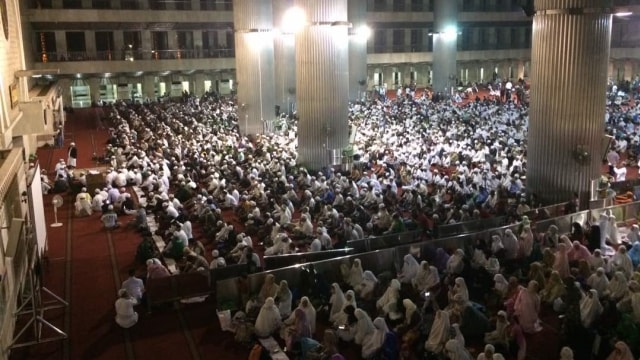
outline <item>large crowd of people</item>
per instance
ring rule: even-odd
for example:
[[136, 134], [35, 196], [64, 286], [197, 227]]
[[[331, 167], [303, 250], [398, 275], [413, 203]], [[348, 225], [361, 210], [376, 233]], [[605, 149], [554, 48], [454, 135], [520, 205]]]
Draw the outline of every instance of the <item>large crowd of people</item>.
[[[355, 154], [353, 168], [347, 172], [335, 168], [307, 169], [296, 164], [296, 116], [286, 116], [280, 132], [250, 138], [239, 134], [235, 101], [210, 92], [201, 98], [186, 96], [179, 102], [133, 104], [115, 103], [106, 113], [111, 135], [101, 160], [108, 166], [105, 187], [89, 194], [83, 186], [76, 197], [76, 215], [83, 216], [98, 212], [106, 229], [119, 228], [118, 215], [132, 219], [126, 224], [142, 234], [136, 260], [147, 266], [147, 279], [171, 276], [162, 259], [175, 259], [182, 273], [246, 263], [249, 273], [262, 269], [262, 256], [276, 255], [345, 247], [350, 240], [420, 229], [426, 239], [436, 237], [438, 226], [497, 216], [505, 216], [507, 223], [522, 223], [521, 231], [499, 234], [468, 249], [441, 249], [408, 254], [399, 275], [363, 269], [357, 260], [343, 272], [343, 282], [322, 285], [322, 274], [310, 275], [316, 285], [293, 290], [269, 277], [259, 294], [244, 294], [241, 309], [233, 319], [241, 341], [249, 334], [280, 337], [300, 358], [338, 358], [339, 348], [348, 342], [360, 346], [362, 358], [432, 358], [471, 359], [470, 347], [484, 346], [477, 359], [526, 358], [526, 334], [541, 331], [540, 314], [561, 314], [565, 347], [559, 355], [564, 359], [589, 359], [582, 354], [612, 350], [622, 360], [636, 344], [626, 338], [611, 348], [604, 343], [598, 348], [585, 346], [585, 339], [602, 338], [610, 342], [617, 337], [603, 331], [625, 326], [636, 328], [640, 319], [640, 276], [635, 270], [640, 251], [640, 238], [621, 243], [612, 229], [598, 234], [604, 245], [588, 249], [588, 228], [569, 234], [571, 239], [552, 230], [540, 235], [523, 215], [540, 205], [534, 195], [526, 192], [527, 107], [523, 102], [489, 96], [459, 103], [446, 100], [436, 101], [408, 90], [396, 99], [379, 99], [351, 104], [349, 121], [356, 131], [351, 151]], [[635, 155], [638, 142], [634, 109], [612, 105], [605, 119], [614, 138], [614, 151], [627, 160]], [[121, 290], [118, 304], [131, 317], [132, 295]], [[317, 322], [329, 326], [321, 344], [314, 340]], [[161, 236], [168, 245], [161, 253], [155, 250], [153, 235]], [[55, 179], [70, 179], [62, 160]], [[158, 228], [152, 232], [146, 219], [152, 213]], [[575, 211], [576, 202], [568, 198], [567, 212]], [[139, 188], [144, 195], [137, 197], [131, 187]], [[86, 186], [81, 174], [77, 181]]]

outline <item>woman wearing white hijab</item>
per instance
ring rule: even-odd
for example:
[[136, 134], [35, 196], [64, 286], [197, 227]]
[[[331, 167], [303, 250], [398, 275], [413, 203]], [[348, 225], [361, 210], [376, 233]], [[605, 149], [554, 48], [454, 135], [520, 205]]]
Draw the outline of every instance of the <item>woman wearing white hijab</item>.
[[504, 249], [504, 245], [503, 245], [501, 237], [498, 235], [493, 235], [491, 239], [491, 250], [492, 254], [497, 255]]
[[627, 235], [627, 242], [631, 244], [635, 243], [636, 241], [640, 241], [640, 228], [637, 224], [633, 224], [630, 229], [629, 233]]
[[374, 356], [382, 347], [384, 343], [387, 333], [389, 333], [389, 330], [384, 318], [378, 317], [373, 321], [374, 328], [375, 328], [374, 332], [367, 340], [362, 346], [362, 356], [364, 359], [368, 359]]
[[617, 303], [616, 308], [621, 312], [630, 312], [635, 322], [640, 322], [640, 284], [634, 280], [630, 280], [628, 287], [628, 292], [626, 297]]
[[611, 214], [609, 217], [608, 236], [610, 243], [614, 245], [619, 245], [621, 244], [618, 231], [617, 222], [615, 215]]
[[631, 259], [627, 253], [627, 248], [621, 245], [613, 256], [612, 255], [611, 262], [614, 270], [623, 272], [627, 278], [630, 278], [634, 271], [633, 264]]
[[496, 323], [496, 329], [492, 331], [485, 333], [484, 340], [485, 343], [495, 345], [500, 345], [504, 346], [508, 345], [509, 341], [509, 335], [508, 331], [509, 327], [509, 322], [507, 318], [507, 313], [501, 309], [497, 314]]
[[616, 271], [613, 278], [609, 281], [609, 285], [607, 290], [607, 294], [612, 301], [618, 301], [622, 299], [626, 296], [628, 292], [628, 288], [627, 279], [622, 271]]
[[437, 268], [434, 266], [430, 266], [426, 261], [422, 261], [415, 277], [412, 282], [415, 289], [421, 294], [428, 291], [437, 285], [440, 281], [440, 280]]
[[564, 347], [561, 349], [560, 356], [560, 360], [574, 360], [574, 355], [572, 349], [568, 347]]
[[511, 229], [507, 229], [502, 240], [503, 245], [505, 250], [505, 259], [513, 259], [517, 258], [519, 249], [518, 240]]
[[333, 321], [333, 318], [339, 314], [342, 310], [345, 302], [345, 297], [343, 291], [337, 283], [332, 283], [332, 294], [329, 301], [331, 305], [330, 312], [330, 320]]
[[345, 293], [344, 300], [345, 300], [339, 312], [331, 317], [331, 321], [336, 325], [346, 324], [348, 321], [347, 315], [344, 311], [345, 308], [350, 305], [353, 306], [354, 309], [357, 308], [355, 294], [353, 290], [349, 290]]
[[603, 308], [600, 302], [598, 297], [598, 293], [595, 289], [591, 289], [586, 295], [584, 293], [580, 302], [580, 306], [581, 322], [585, 328], [590, 328], [592, 324], [596, 321], [603, 312]]
[[533, 249], [534, 237], [530, 226], [524, 226], [521, 235], [520, 233], [519, 251], [521, 257], [529, 257]]
[[370, 300], [372, 298], [375, 288], [378, 283], [378, 279], [375, 276], [371, 271], [368, 270], [363, 272], [363, 279], [361, 283], [355, 288], [355, 290], [359, 297], [366, 300]]
[[493, 279], [494, 281], [494, 288], [497, 293], [500, 297], [500, 299], [503, 299], [506, 295], [508, 290], [509, 284], [502, 274], [496, 274]]
[[454, 275], [458, 275], [462, 273], [464, 269], [464, 250], [458, 248], [451, 257], [447, 260], [446, 270], [447, 274]]
[[448, 359], [453, 360], [473, 360], [470, 354], [464, 346], [456, 339], [451, 339], [446, 342], [445, 347], [445, 353], [448, 357]]
[[496, 274], [500, 272], [500, 264], [498, 259], [496, 256], [492, 255], [493, 256], [490, 256], [485, 267], [486, 271], [491, 274]]
[[600, 249], [595, 249], [593, 252], [592, 256], [588, 260], [590, 267], [592, 271], [601, 268], [605, 269], [606, 265], [605, 260]]
[[396, 279], [393, 279], [387, 289], [383, 295], [376, 303], [377, 309], [381, 311], [385, 316], [394, 309], [394, 305], [396, 304], [399, 299], [401, 286], [400, 282]]
[[461, 333], [460, 326], [458, 323], [455, 323], [451, 325], [453, 331], [454, 337], [462, 347], [465, 347], [466, 346], [466, 342], [463, 334]]
[[449, 300], [450, 304], [453, 304], [454, 297], [459, 294], [461, 298], [461, 301], [468, 302], [469, 300], [469, 294], [466, 282], [463, 277], [459, 277], [454, 280], [454, 285], [449, 292]]
[[287, 317], [291, 315], [292, 309], [292, 294], [289, 288], [286, 280], [282, 280], [279, 286], [276, 298], [278, 303], [278, 308], [280, 313], [282, 317]]
[[353, 288], [357, 287], [362, 281], [363, 275], [363, 269], [361, 265], [361, 260], [359, 259], [355, 259], [350, 269], [349, 275], [349, 279], [348, 284]]
[[443, 349], [445, 344], [450, 336], [450, 329], [449, 312], [442, 310], [437, 310], [434, 321], [430, 330], [428, 338], [425, 343], [425, 350], [434, 353], [440, 353]]
[[486, 344], [483, 352], [479, 354], [476, 360], [505, 360], [503, 356], [499, 353], [495, 353], [495, 347], [490, 344]]
[[609, 281], [605, 273], [604, 269], [601, 267], [597, 269], [595, 273], [589, 276], [586, 281], [587, 285], [598, 292], [598, 297], [603, 297], [608, 289]]
[[420, 266], [414, 256], [410, 254], [404, 255], [404, 261], [401, 272], [398, 275], [398, 279], [401, 283], [410, 284], [415, 277]]
[[366, 342], [371, 335], [373, 335], [375, 328], [371, 319], [367, 313], [361, 309], [356, 309], [354, 314], [357, 319], [356, 330], [354, 340], [355, 344], [361, 345]]
[[281, 326], [281, 316], [278, 309], [275, 304], [273, 298], [269, 297], [261, 308], [255, 323], [255, 334], [259, 337], [268, 337], [274, 332]]

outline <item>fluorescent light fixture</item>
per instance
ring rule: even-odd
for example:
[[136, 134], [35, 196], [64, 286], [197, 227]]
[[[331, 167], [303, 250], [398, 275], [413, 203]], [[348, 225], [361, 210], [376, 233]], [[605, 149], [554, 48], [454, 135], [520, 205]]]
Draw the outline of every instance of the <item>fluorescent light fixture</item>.
[[362, 25], [355, 29], [355, 35], [359, 37], [360, 39], [365, 40], [365, 41], [369, 39], [372, 33], [372, 31], [370, 27], [366, 25]]
[[624, 17], [628, 16], [633, 15], [633, 13], [628, 11], [622, 11], [620, 12], [614, 13], [615, 16], [620, 17]]
[[454, 26], [448, 26], [441, 32], [441, 36], [443, 36], [443, 39], [448, 41], [456, 39], [458, 34], [457, 28]]

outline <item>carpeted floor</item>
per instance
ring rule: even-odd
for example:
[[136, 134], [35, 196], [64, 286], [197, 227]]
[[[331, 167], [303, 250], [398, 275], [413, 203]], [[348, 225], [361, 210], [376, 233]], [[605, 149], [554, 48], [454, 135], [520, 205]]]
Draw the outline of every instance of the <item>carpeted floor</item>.
[[[45, 286], [68, 301], [70, 305], [66, 311], [60, 310], [46, 313], [45, 318], [68, 333], [68, 340], [44, 344], [14, 351], [10, 354], [12, 359], [198, 359], [234, 360], [247, 358], [249, 350], [235, 343], [231, 334], [222, 332], [218, 323], [213, 298], [198, 304], [176, 304], [155, 310], [149, 315], [144, 308], [138, 309], [140, 320], [132, 329], [124, 330], [115, 325], [113, 305], [116, 298], [116, 293], [129, 268], [134, 267], [142, 273], [143, 269], [134, 263], [134, 257], [140, 236], [125, 227], [109, 233], [103, 231], [97, 214], [87, 218], [75, 218], [72, 213], [74, 199], [66, 195], [65, 204], [58, 210], [58, 218], [65, 226], [58, 228], [49, 228], [49, 248], [47, 261], [45, 265]], [[39, 160], [43, 168], [52, 171], [59, 158], [66, 159], [67, 146], [73, 140], [79, 148], [78, 168], [90, 168], [96, 165], [92, 158], [93, 151], [101, 152], [108, 135], [106, 130], [96, 130], [95, 115], [90, 108], [69, 115], [66, 126], [67, 134], [64, 147], [60, 149], [45, 147], [38, 150]], [[545, 317], [545, 331], [528, 338], [529, 359], [557, 358], [558, 341], [556, 332], [557, 320], [553, 317]], [[44, 200], [47, 223], [53, 223], [52, 195], [47, 195]], [[345, 350], [348, 359], [354, 359], [359, 356], [356, 348]]]

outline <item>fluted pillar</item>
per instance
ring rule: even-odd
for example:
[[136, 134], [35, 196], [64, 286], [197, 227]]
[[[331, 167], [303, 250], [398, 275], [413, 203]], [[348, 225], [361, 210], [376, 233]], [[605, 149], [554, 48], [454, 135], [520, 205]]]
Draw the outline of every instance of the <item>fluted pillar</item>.
[[[606, 8], [611, 6], [610, 1], [594, 0], [536, 0], [535, 4], [537, 12], [533, 21], [533, 33], [531, 81], [531, 100], [528, 142], [527, 188], [547, 203], [557, 203], [569, 200], [573, 193], [579, 193], [581, 200], [587, 200], [591, 180], [599, 176], [602, 156], [601, 141], [604, 131], [605, 93], [607, 82], [607, 68], [610, 50], [612, 16]], [[575, 102], [575, 93], [580, 93], [581, 101]], [[581, 205], [586, 205], [586, 201], [581, 201]]]
[[366, 88], [367, 76], [367, 45], [368, 35], [362, 31], [366, 25], [366, 0], [348, 0], [348, 17], [352, 27], [351, 36], [349, 36], [349, 100], [353, 101], [361, 99]]
[[325, 166], [333, 165], [339, 161], [333, 154], [340, 154], [348, 144], [349, 134], [348, 119], [348, 39], [347, 0], [296, 0], [296, 5], [306, 13], [308, 25], [296, 34], [296, 70], [297, 106], [299, 118], [298, 131], [298, 157], [299, 163], [311, 169], [318, 170]]
[[279, 106], [281, 112], [292, 112], [295, 102], [296, 85], [295, 74], [295, 38], [294, 34], [286, 32], [283, 19], [284, 15], [289, 9], [293, 7], [293, 0], [273, 0], [274, 25], [280, 29], [274, 39], [275, 67], [275, 103]]
[[433, 43], [433, 90], [437, 92], [443, 92], [450, 93], [451, 87], [455, 85], [456, 69], [457, 39], [457, 1], [445, 0], [435, 0], [434, 7], [434, 22]]
[[241, 134], [246, 135], [262, 134], [267, 124], [275, 120], [275, 87], [273, 35], [273, 18], [271, 2], [260, 0], [233, 0], [234, 9], [235, 43], [235, 54], [238, 95], [238, 105], [239, 127]]

